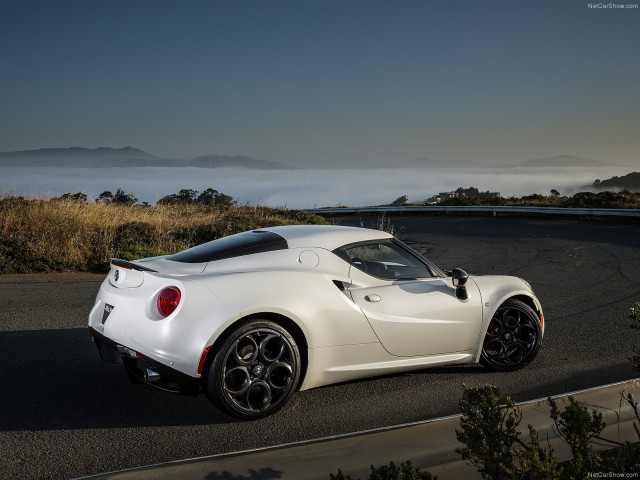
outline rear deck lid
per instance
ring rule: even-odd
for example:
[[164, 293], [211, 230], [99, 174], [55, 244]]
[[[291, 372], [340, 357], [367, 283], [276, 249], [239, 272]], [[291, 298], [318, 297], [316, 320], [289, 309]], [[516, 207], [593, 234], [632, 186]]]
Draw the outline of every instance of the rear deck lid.
[[153, 269], [141, 266], [133, 262], [112, 258], [110, 264], [109, 281], [111, 285], [120, 288], [135, 288], [141, 286], [144, 280], [144, 272], [149, 271], [153, 272]]

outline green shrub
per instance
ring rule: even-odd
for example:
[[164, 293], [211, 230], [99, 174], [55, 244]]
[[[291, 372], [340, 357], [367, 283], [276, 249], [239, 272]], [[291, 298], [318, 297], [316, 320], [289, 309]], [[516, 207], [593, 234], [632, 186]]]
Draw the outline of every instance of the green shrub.
[[497, 387], [489, 385], [470, 387], [463, 385], [463, 395], [459, 404], [463, 415], [460, 422], [462, 430], [456, 430], [457, 439], [466, 447], [455, 449], [457, 453], [474, 465], [485, 479], [500, 479], [509, 480], [532, 479], [541, 480], [558, 478], [561, 472], [558, 460], [551, 450], [541, 448], [536, 431], [530, 424], [529, 429], [530, 444], [525, 443], [519, 439], [518, 427], [522, 418], [521, 410], [510, 397], [506, 397], [506, 405], [499, 404], [500, 392]]
[[[378, 467], [370, 466], [371, 472], [368, 480], [437, 480], [438, 476], [434, 477], [427, 471], [422, 472], [414, 467], [410, 461], [408, 461], [398, 466], [391, 462], [387, 465]], [[339, 469], [337, 474], [330, 473], [330, 480], [354, 480], [351, 476], [347, 475], [345, 476], [341, 470]]]
[[529, 447], [516, 450], [515, 454], [520, 466], [518, 473], [521, 479], [532, 480], [555, 480], [561, 477], [562, 469], [559, 464], [558, 459], [553, 453], [551, 449], [541, 448], [537, 432], [530, 423], [528, 426], [531, 443]]
[[518, 478], [516, 460], [514, 453], [514, 446], [518, 441], [519, 432], [517, 428], [522, 418], [522, 414], [519, 408], [511, 398], [507, 397], [505, 407], [501, 406], [499, 402], [500, 391], [497, 387], [489, 385], [470, 387], [463, 385], [463, 396], [459, 403], [463, 415], [460, 422], [461, 430], [456, 429], [456, 438], [466, 446], [455, 451], [477, 468], [484, 478], [495, 478], [514, 479]]
[[591, 444], [592, 439], [600, 436], [605, 426], [600, 413], [595, 411], [589, 412], [587, 407], [582, 405], [569, 395], [567, 405], [564, 410], [560, 411], [555, 400], [549, 397], [548, 402], [551, 408], [551, 417], [554, 422], [554, 428], [556, 432], [570, 447], [573, 457], [570, 469], [578, 478], [586, 477], [586, 473], [596, 471], [601, 462], [600, 456], [593, 452]]

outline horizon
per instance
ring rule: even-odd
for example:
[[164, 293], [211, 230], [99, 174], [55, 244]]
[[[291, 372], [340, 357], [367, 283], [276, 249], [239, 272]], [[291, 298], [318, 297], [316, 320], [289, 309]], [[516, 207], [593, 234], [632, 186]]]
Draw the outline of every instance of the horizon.
[[[594, 164], [589, 166], [605, 168], [610, 167], [622, 167], [635, 168], [630, 165], [607, 162], [599, 159], [586, 158], [571, 154], [564, 153], [542, 158], [531, 158], [515, 163], [490, 164], [470, 158], [455, 158], [419, 157], [403, 159], [393, 165], [383, 162], [367, 166], [378, 168], [445, 168], [470, 169], [482, 167], [493, 168], [527, 167], [526, 163], [562, 159], [574, 159], [578, 161], [593, 162]], [[103, 146], [92, 148], [74, 146], [53, 148], [47, 147], [29, 150], [7, 151], [0, 151], [0, 155], [21, 155], [25, 153], [33, 154], [45, 151], [53, 151], [59, 154], [66, 150], [83, 151], [90, 153], [96, 153], [100, 151], [106, 151], [118, 152], [131, 150], [155, 157], [159, 160], [166, 161], [187, 162], [207, 157], [215, 157], [235, 159], [247, 158], [253, 160], [265, 161], [264, 159], [240, 155], [223, 155], [216, 153], [211, 153], [196, 157], [181, 155], [172, 158], [164, 157], [135, 146], [128, 145], [123, 147], [115, 147]], [[329, 169], [344, 168], [349, 169], [354, 167], [349, 165], [335, 166], [318, 165], [297, 167], [281, 162], [266, 160], [268, 162], [279, 163], [285, 167], [290, 168], [315, 169]], [[454, 165], [448, 167], [442, 163], [447, 161], [454, 162], [472, 162], [478, 165]], [[437, 166], [411, 164], [421, 160], [434, 162]], [[224, 168], [222, 167], [202, 167], [206, 168]], [[559, 167], [567, 167], [567, 165], [559, 165]], [[3, 166], [0, 158], [0, 168]], [[106, 167], [113, 168], [118, 165]], [[252, 169], [261, 167], [248, 167]], [[597, 163], [602, 165], [595, 165]]]
[[76, 147], [93, 149], [113, 145], [133, 145], [160, 158], [194, 158], [207, 155], [238, 156], [274, 161], [298, 168], [363, 168], [395, 164], [422, 157], [447, 161], [467, 159], [489, 166], [513, 165], [565, 154], [640, 170], [640, 94], [640, 63], [634, 60], [640, 47], [640, 8], [590, 8], [586, 1], [487, 2], [408, 0], [400, 4], [385, 1], [259, 2], [177, 2], [168, 0], [55, 3], [29, 0], [0, 4], [0, 51], [5, 67], [0, 90], [0, 152]]

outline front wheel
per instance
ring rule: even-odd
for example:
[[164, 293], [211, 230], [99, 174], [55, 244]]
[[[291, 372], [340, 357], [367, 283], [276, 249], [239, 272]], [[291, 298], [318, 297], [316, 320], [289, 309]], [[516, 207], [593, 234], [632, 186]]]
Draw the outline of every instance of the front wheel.
[[215, 356], [207, 378], [207, 394], [213, 403], [232, 415], [244, 419], [260, 418], [273, 413], [285, 404], [297, 386], [301, 369], [300, 353], [294, 339], [286, 330], [276, 323], [265, 320], [255, 320], [240, 326], [228, 336]]
[[481, 358], [481, 363], [487, 367], [501, 371], [512, 371], [523, 367], [532, 361], [536, 355], [540, 347], [542, 339], [542, 330], [538, 315], [530, 306], [519, 300], [511, 299], [503, 303], [494, 314], [489, 324], [483, 343]]

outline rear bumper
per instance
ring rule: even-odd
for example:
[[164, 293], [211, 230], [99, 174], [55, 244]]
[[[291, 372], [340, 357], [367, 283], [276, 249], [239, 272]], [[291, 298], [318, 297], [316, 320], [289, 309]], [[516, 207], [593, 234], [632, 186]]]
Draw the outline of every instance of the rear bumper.
[[89, 331], [97, 347], [101, 357], [106, 363], [113, 365], [123, 365], [132, 381], [144, 382], [152, 386], [166, 391], [191, 395], [199, 394], [201, 387], [200, 378], [190, 376], [168, 366], [157, 362], [124, 345], [118, 343], [110, 339], [90, 326]]

